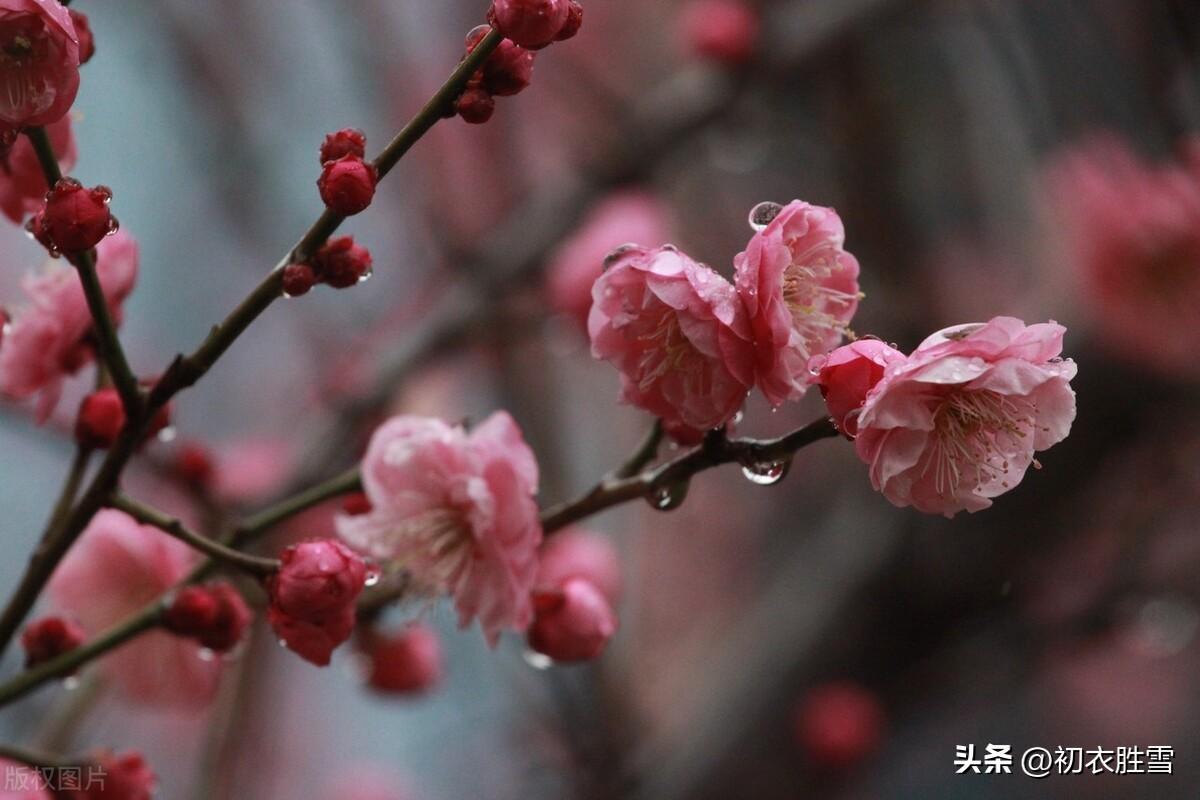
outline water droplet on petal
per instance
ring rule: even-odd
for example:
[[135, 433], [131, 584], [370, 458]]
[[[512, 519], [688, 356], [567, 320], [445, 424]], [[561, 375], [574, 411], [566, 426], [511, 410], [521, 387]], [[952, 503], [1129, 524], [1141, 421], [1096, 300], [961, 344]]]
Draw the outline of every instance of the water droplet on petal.
[[730, 424], [735, 425], [739, 425], [743, 421], [744, 417], [744, 411], [738, 410], [730, 421]]
[[367, 281], [373, 276], [374, 271], [373, 266], [363, 271], [361, 275], [358, 277], [357, 282], [359, 284], [365, 283]]
[[823, 354], [813, 356], [810, 360], [808, 367], [811, 374], [818, 376], [828, 361], [828, 355]]
[[206, 647], [202, 647], [197, 650], [197, 656], [201, 661], [210, 662], [216, 659], [216, 653], [211, 649]]
[[114, 216], [110, 215], [107, 229], [105, 235], [108, 236], [114, 235], [119, 229], [119, 220]]
[[752, 229], [757, 232], [764, 230], [778, 215], [784, 207], [777, 203], [768, 201], [759, 203], [750, 211], [748, 219], [749, 224]]
[[790, 467], [790, 458], [775, 461], [751, 463], [742, 467], [742, 471], [747, 480], [756, 485], [768, 486], [777, 483], [785, 477]]
[[381, 579], [381, 572], [376, 568], [370, 568], [367, 573], [364, 580], [364, 587], [371, 587], [377, 585]]
[[630, 252], [634, 250], [639, 249], [639, 245], [632, 243], [626, 243], [615, 248], [606, 255], [603, 261], [603, 268], [606, 270]]
[[157, 435], [157, 439], [161, 442], [166, 443], [172, 442], [177, 437], [177, 429], [172, 425], [168, 425], [160, 430]]
[[528, 665], [537, 670], [546, 670], [553, 666], [555, 662], [548, 656], [528, 648], [523, 651], [523, 658]]

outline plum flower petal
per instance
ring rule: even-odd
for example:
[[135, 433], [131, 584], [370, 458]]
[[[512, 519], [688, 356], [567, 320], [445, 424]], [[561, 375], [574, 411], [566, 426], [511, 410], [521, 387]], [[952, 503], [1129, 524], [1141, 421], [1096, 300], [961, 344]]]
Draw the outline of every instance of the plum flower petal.
[[858, 282], [859, 266], [854, 256], [844, 250], [844, 228], [835, 210], [796, 200], [783, 207], [769, 224], [753, 235], [745, 250], [735, 257], [735, 283], [747, 311], [756, 344], [756, 383], [774, 406], [803, 395], [812, 379], [808, 369], [809, 360], [832, 349], [841, 341], [860, 299]]
[[739, 411], [754, 380], [754, 345], [745, 311], [732, 285], [714, 271], [668, 245], [653, 250], [631, 245], [614, 252], [606, 272], [595, 282], [589, 326], [593, 357], [610, 361], [621, 375], [621, 399], [661, 418], [668, 430], [705, 431], [725, 425]]
[[56, 0], [0, 0], [0, 128], [17, 128], [50, 124], [58, 121], [67, 113], [75, 99], [79, 84], [79, 42], [71, 16], [66, 7]]
[[[26, 136], [19, 136], [14, 143], [6, 156], [0, 156], [0, 210], [15, 223], [20, 224], [29, 215], [37, 211], [42, 205], [49, 188], [33, 147]], [[76, 142], [72, 133], [70, 114], [45, 128], [52, 148], [64, 173], [69, 172], [74, 166], [77, 156]]]
[[525, 630], [532, 618], [530, 595], [537, 571], [537, 551], [542, 535], [534, 496], [538, 477], [537, 463], [511, 416], [498, 411], [469, 433], [436, 419], [402, 415], [388, 420], [374, 433], [362, 463], [363, 488], [372, 509], [363, 514], [339, 516], [336, 521], [339, 536], [350, 545], [378, 559], [403, 566], [426, 594], [452, 596], [463, 628], [477, 619], [489, 643], [495, 644], [502, 629]]
[[[78, 274], [74, 269], [53, 261], [43, 273], [27, 276], [22, 284], [30, 304], [17, 313], [0, 346], [0, 395], [12, 400], [24, 400], [39, 394], [38, 419], [43, 422], [52, 413], [60, 395], [63, 380], [93, 360], [92, 319]], [[120, 322], [123, 303], [134, 287], [138, 270], [138, 249], [136, 241], [126, 233], [119, 232], [103, 240], [97, 248], [97, 275], [114, 321]]]
[[1037, 453], [1066, 438], [1075, 415], [1075, 396], [1069, 384], [1077, 371], [1074, 362], [1059, 358], [1065, 329], [1054, 323], [1027, 326], [1011, 317], [997, 317], [987, 323], [956, 326], [931, 335], [906, 359], [892, 361], [867, 396], [857, 419], [856, 453], [869, 466], [872, 485], [895, 505], [952, 516], [960, 510], [975, 511], [991, 506], [992, 499], [1018, 485]]

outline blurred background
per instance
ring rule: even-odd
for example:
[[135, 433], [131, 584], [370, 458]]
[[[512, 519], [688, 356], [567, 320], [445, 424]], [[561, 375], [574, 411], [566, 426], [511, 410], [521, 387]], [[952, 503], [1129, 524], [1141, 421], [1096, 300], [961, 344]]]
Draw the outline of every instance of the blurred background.
[[[175, 409], [175, 440], [148, 448], [130, 480], [137, 492], [196, 520], [246, 511], [352, 464], [375, 421], [400, 411], [474, 420], [506, 407], [540, 456], [544, 505], [575, 496], [630, 453], [651, 421], [616, 402], [618, 375], [590, 358], [579, 315], [604, 252], [629, 240], [670, 241], [727, 275], [751, 233], [745, 216], [758, 201], [802, 199], [840, 211], [866, 296], [852, 327], [909, 349], [939, 327], [1006, 314], [1068, 326], [1066, 353], [1080, 363], [1074, 432], [990, 511], [948, 520], [894, 508], [872, 490], [850, 444], [827, 439], [801, 452], [784, 482], [762, 488], [729, 467], [698, 476], [678, 511], [628, 505], [586, 522], [619, 548], [624, 576], [620, 632], [597, 663], [542, 669], [514, 636], [490, 652], [476, 630], [458, 632], [448, 607], [405, 604], [388, 611], [385, 626], [420, 617], [440, 632], [445, 659], [441, 683], [421, 697], [397, 697], [363, 686], [363, 656], [347, 645], [323, 671], [280, 649], [262, 627], [200, 703], [151, 661], [139, 686], [98, 668], [3, 711], [2, 737], [67, 751], [141, 748], [159, 773], [163, 798], [654, 798], [1193, 798], [1200, 783], [1200, 419], [1200, 139], [1200, 5], [1183, 0], [771, 0], [733, 15], [708, 3], [590, 1], [580, 36], [538, 54], [532, 88], [500, 103], [488, 125], [441, 122], [382, 185], [371, 209], [344, 227], [373, 252], [376, 268], [369, 284], [277, 303]], [[113, 212], [142, 245], [139, 287], [126, 305], [122, 335], [135, 368], [149, 375], [198, 341], [289, 248], [319, 213], [317, 148], [327, 131], [358, 126], [376, 153], [455, 66], [466, 31], [483, 20], [484, 0], [79, 2], [97, 37], [75, 108], [79, 179], [113, 187]], [[6, 402], [0, 415], [1, 586], [13, 586], [51, 507], [73, 447], [64, 431], [88, 380], [80, 376], [48, 425], [36, 428], [26, 407]], [[1031, 747], [1173, 747], [1173, 774], [1028, 776], [955, 774], [956, 745]], [[16, 226], [0, 226], [0, 305], [20, 306], [19, 279], [45, 256]], [[182, 442], [202, 442], [216, 458], [213, 495], [198, 505], [171, 475]], [[738, 432], [774, 436], [822, 414], [819, 396], [772, 412], [756, 397]], [[332, 531], [326, 509], [304, 517], [263, 547]], [[18, 648], [9, 648], [3, 673], [19, 669]]]

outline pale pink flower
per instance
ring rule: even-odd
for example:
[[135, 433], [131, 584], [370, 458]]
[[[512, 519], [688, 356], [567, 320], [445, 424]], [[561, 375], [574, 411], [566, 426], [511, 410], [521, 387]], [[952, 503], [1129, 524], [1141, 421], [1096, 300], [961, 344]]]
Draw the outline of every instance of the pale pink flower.
[[858, 282], [859, 266], [856, 258], [843, 249], [844, 228], [836, 211], [796, 200], [783, 207], [765, 227], [753, 235], [745, 250], [735, 257], [735, 284], [747, 310], [756, 344], [756, 380], [772, 406], [803, 396], [811, 379], [807, 366], [811, 357], [827, 352], [839, 344], [856, 310], [860, 298]]
[[[48, 586], [54, 605], [79, 620], [87, 630], [97, 634], [136, 611], [184, 578], [198, 559], [186, 545], [155, 528], [142, 525], [121, 511], [106, 509], [97, 513], [58, 567]], [[202, 660], [197, 642], [156, 631], [144, 634], [105, 657], [101, 662], [107, 676], [120, 686], [129, 699], [149, 704], [196, 708], [207, 703], [215, 691], [221, 667], [219, 661]]]
[[[31, 302], [15, 316], [0, 346], [0, 394], [10, 399], [23, 400], [38, 394], [37, 415], [42, 422], [52, 413], [61, 395], [63, 380], [93, 360], [92, 319], [78, 274], [75, 269], [52, 261], [45, 271], [25, 278], [23, 287]], [[120, 232], [107, 238], [96, 248], [98, 277], [114, 321], [120, 321], [123, 302], [133, 289], [138, 272], [138, 249], [133, 237]]]
[[[34, 150], [27, 137], [22, 135], [18, 137], [7, 156], [0, 156], [0, 210], [15, 223], [19, 224], [29, 215], [37, 211], [43, 204], [49, 188]], [[74, 166], [77, 156], [77, 149], [71, 127], [70, 115], [66, 115], [56, 122], [45, 127], [52, 148], [64, 172], [69, 172]]]
[[[1136, 156], [1123, 141], [1114, 137], [1095, 140], [1060, 159], [1050, 170], [1050, 187], [1066, 219], [1074, 262], [1099, 336], [1109, 349], [1136, 364], [1148, 366], [1175, 377], [1195, 378], [1200, 372], [1195, 343], [1200, 334], [1200, 160], [1192, 157], [1189, 164], [1149, 165]], [[1198, 153], [1200, 136], [1184, 145], [1185, 149]]]
[[48, 782], [42, 775], [33, 768], [5, 758], [0, 758], [0, 775], [4, 775], [4, 780], [0, 785], [0, 800], [53, 800], [53, 796], [47, 788]]
[[872, 484], [894, 505], [952, 516], [960, 510], [977, 511], [990, 506], [993, 498], [1018, 485], [1036, 455], [1066, 437], [1075, 415], [1075, 395], [1068, 383], [1077, 372], [1075, 363], [1059, 358], [1065, 328], [1052, 322], [1028, 326], [1012, 317], [996, 317], [987, 323], [955, 326], [931, 335], [906, 360], [891, 364], [868, 395], [858, 418], [857, 455], [869, 465]]
[[79, 44], [73, 21], [66, 7], [56, 0], [0, 0], [0, 128], [16, 128], [51, 124], [62, 118], [70, 108], [77, 94], [79, 82]]
[[621, 374], [621, 399], [661, 418], [669, 430], [705, 431], [723, 426], [737, 413], [754, 382], [754, 346], [746, 314], [734, 288], [722, 276], [669, 245], [651, 250], [636, 246], [623, 247], [611, 254], [609, 267], [594, 285], [589, 327], [593, 357], [610, 361]]
[[373, 435], [362, 463], [363, 488], [373, 508], [367, 513], [336, 518], [338, 533], [346, 542], [373, 557], [402, 565], [425, 593], [452, 595], [463, 627], [477, 619], [490, 644], [495, 644], [502, 629], [525, 630], [532, 617], [530, 595], [537, 569], [537, 550], [543, 536], [534, 499], [539, 475], [536, 460], [510, 415], [498, 411], [469, 433], [431, 417], [397, 416], [383, 424]]
[[546, 270], [546, 287], [549, 305], [556, 311], [576, 318], [586, 330], [588, 314], [592, 304], [592, 286], [602, 273], [605, 257], [616, 248], [628, 242], [661, 242], [670, 238], [669, 212], [661, 201], [645, 191], [627, 190], [611, 194], [588, 213], [577, 230], [561, 243], [548, 259]]

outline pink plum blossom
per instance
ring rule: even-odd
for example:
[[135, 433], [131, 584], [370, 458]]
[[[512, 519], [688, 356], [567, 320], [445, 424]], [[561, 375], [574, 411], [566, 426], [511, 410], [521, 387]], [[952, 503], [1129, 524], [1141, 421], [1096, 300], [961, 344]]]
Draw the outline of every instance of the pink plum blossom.
[[670, 226], [668, 210], [656, 197], [644, 191], [628, 190], [612, 194], [595, 206], [581, 223], [578, 229], [559, 245], [549, 258], [546, 269], [548, 302], [555, 311], [576, 318], [586, 330], [588, 316], [592, 303], [592, 286], [602, 273], [604, 259], [615, 248], [628, 242], [660, 242], [668, 239]]
[[[0, 154], [0, 210], [15, 223], [19, 224], [29, 215], [37, 211], [42, 205], [49, 188], [33, 148], [26, 136], [19, 136], [6, 156]], [[77, 156], [77, 149], [72, 131], [70, 114], [45, 127], [52, 148], [64, 172], [69, 172], [74, 166]]]
[[619, 556], [610, 539], [602, 534], [572, 526], [547, 539], [541, 550], [536, 586], [540, 590], [555, 590], [571, 579], [580, 578], [590, 581], [613, 605], [617, 603], [621, 593], [622, 579]]
[[48, 782], [33, 768], [5, 758], [0, 758], [0, 774], [5, 775], [5, 781], [0, 784], [0, 800], [53, 800], [53, 796], [47, 788]]
[[952, 516], [960, 510], [977, 511], [990, 506], [993, 498], [1018, 485], [1031, 463], [1036, 465], [1034, 454], [1066, 438], [1075, 415], [1075, 395], [1068, 383], [1077, 372], [1074, 362], [1059, 358], [1065, 329], [1054, 322], [1028, 325], [1012, 317], [997, 317], [984, 324], [967, 324], [945, 329], [927, 338], [907, 359], [891, 363], [867, 396], [858, 419], [857, 454], [870, 468], [871, 484], [895, 505]]
[[[54, 573], [48, 588], [55, 606], [79, 620], [87, 630], [99, 633], [136, 611], [185, 577], [198, 559], [185, 544], [152, 527], [142, 525], [121, 511], [106, 509], [98, 512]], [[158, 631], [146, 633], [105, 657], [101, 663], [110, 679], [119, 685], [130, 699], [149, 704], [194, 707], [205, 705], [214, 694], [221, 667], [220, 662], [200, 659], [198, 643]]]
[[796, 200], [783, 207], [763, 229], [754, 234], [744, 251], [735, 257], [735, 283], [746, 308], [756, 344], [756, 382], [771, 404], [776, 406], [803, 395], [811, 378], [808, 368], [810, 357], [828, 352], [840, 342], [860, 300], [858, 282], [859, 266], [855, 257], [843, 249], [844, 228], [836, 211]]
[[70, 13], [59, 0], [0, 0], [0, 129], [46, 125], [56, 122], [67, 113], [75, 99], [79, 84], [79, 42]]
[[593, 357], [610, 361], [621, 374], [621, 399], [662, 419], [668, 430], [678, 436], [686, 431], [701, 432], [724, 426], [741, 407], [754, 381], [754, 345], [746, 313], [732, 285], [712, 269], [696, 262], [670, 245], [652, 249], [629, 245], [613, 252], [606, 272], [595, 282], [588, 326]]
[[[44, 272], [26, 277], [23, 286], [31, 304], [16, 314], [0, 347], [0, 395], [17, 401], [39, 395], [36, 408], [39, 420], [44, 421], [53, 412], [61, 395], [63, 380], [93, 360], [92, 319], [78, 274], [74, 268], [52, 261]], [[97, 274], [112, 317], [119, 323], [123, 303], [134, 287], [138, 270], [138, 246], [131, 236], [120, 232], [103, 240], [97, 248]]]
[[534, 497], [538, 481], [538, 463], [509, 414], [498, 411], [470, 432], [431, 418], [397, 415], [374, 432], [362, 463], [362, 482], [372, 510], [362, 514], [337, 517], [338, 534], [352, 546], [376, 558], [403, 565], [425, 593], [452, 595], [463, 627], [477, 619], [489, 643], [494, 646], [502, 629], [525, 630], [532, 618], [530, 595], [537, 569], [537, 550], [543, 536]]
[[857, 432], [857, 417], [870, 390], [879, 382], [888, 366], [904, 359], [905, 355], [877, 339], [863, 338], [834, 350], [827, 356], [814, 356], [810, 363], [810, 369], [815, 375], [830, 415], [840, 432], [852, 440]]
[[[1110, 350], [1128, 360], [1177, 378], [1193, 379], [1200, 374], [1195, 343], [1200, 332], [1200, 160], [1192, 157], [1187, 164], [1150, 165], [1139, 159], [1121, 139], [1100, 138], [1058, 160], [1049, 172], [1052, 194], [1065, 216], [1073, 260], [1099, 336]], [[1185, 142], [1185, 149], [1200, 153], [1200, 136]]]

